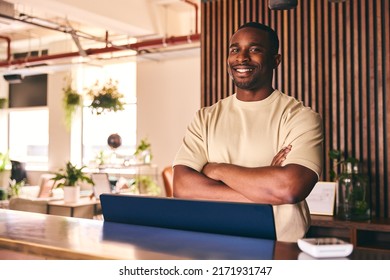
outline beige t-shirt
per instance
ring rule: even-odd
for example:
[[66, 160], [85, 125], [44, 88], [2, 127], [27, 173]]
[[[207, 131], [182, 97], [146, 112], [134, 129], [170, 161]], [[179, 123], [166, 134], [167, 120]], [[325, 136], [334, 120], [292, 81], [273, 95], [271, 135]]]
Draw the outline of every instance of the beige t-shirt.
[[[184, 165], [192, 168], [200, 172], [207, 162], [223, 162], [248, 167], [270, 166], [273, 158], [281, 148], [291, 144], [292, 148], [283, 164], [295, 163], [307, 167], [320, 175], [322, 170], [322, 121], [319, 115], [295, 99], [276, 90], [264, 100], [252, 102], [244, 102], [237, 99], [235, 94], [224, 99], [211, 106], [200, 109], [187, 129], [182, 145], [175, 158], [173, 165]], [[304, 201], [297, 204], [282, 205], [274, 206], [275, 222], [278, 241], [295, 241], [305, 235], [310, 223], [310, 217], [307, 205]]]

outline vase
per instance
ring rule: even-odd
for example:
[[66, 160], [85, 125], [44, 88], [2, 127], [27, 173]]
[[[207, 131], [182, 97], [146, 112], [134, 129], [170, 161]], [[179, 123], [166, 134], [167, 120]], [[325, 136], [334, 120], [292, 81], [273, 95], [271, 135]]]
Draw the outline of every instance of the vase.
[[144, 152], [143, 150], [141, 154], [142, 162], [142, 163], [146, 164], [150, 164], [151, 162], [151, 154], [150, 150], [144, 150]]
[[67, 203], [75, 203], [79, 201], [80, 195], [80, 187], [78, 186], [65, 186], [63, 187], [64, 193], [64, 202]]
[[370, 211], [369, 188], [368, 178], [360, 170], [358, 163], [346, 162], [342, 164], [342, 172], [338, 178], [337, 203], [337, 217], [344, 220], [366, 220], [370, 219]]

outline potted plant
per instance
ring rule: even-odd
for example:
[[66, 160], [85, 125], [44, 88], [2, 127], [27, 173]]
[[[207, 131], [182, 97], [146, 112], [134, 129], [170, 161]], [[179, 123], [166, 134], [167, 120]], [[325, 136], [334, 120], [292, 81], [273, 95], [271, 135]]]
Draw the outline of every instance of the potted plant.
[[65, 114], [65, 123], [68, 129], [70, 129], [73, 117], [78, 107], [82, 106], [82, 96], [72, 87], [71, 82], [69, 79], [66, 85], [63, 89], [63, 103]]
[[[70, 162], [66, 162], [66, 169], [60, 169], [59, 172], [54, 173], [54, 179], [53, 177], [55, 187], [62, 187], [64, 190], [64, 201], [67, 203], [77, 202], [80, 196], [80, 187], [77, 183], [84, 181], [93, 185], [94, 183], [90, 176], [82, 171], [85, 167], [85, 166], [78, 168]], [[59, 180], [60, 182], [56, 184]]]
[[151, 144], [145, 137], [143, 140], [142, 138], [139, 144], [136, 148], [134, 155], [137, 156], [138, 160], [145, 164], [149, 164], [150, 163], [152, 158], [151, 149]]
[[21, 188], [25, 185], [24, 179], [23, 181], [17, 182], [14, 178], [13, 180], [9, 180], [9, 195], [11, 198], [14, 197], [18, 197], [20, 193]]
[[119, 92], [117, 87], [117, 83], [110, 79], [110, 80], [103, 85], [104, 86], [99, 86], [98, 81], [94, 84], [92, 88], [88, 90], [87, 95], [92, 98], [92, 102], [89, 106], [92, 110], [93, 113], [94, 111], [98, 116], [104, 112], [108, 112], [115, 111], [113, 112], [124, 110], [124, 103], [121, 99], [125, 96]]
[[[335, 150], [331, 150], [329, 153], [329, 157], [333, 162], [333, 168], [330, 173], [331, 179], [337, 181], [337, 216], [342, 219], [347, 220], [366, 220], [370, 219], [370, 212], [369, 181], [367, 176], [361, 171], [361, 164], [357, 158], [351, 157], [342, 158], [342, 152]], [[335, 169], [339, 163], [341, 166], [341, 171], [337, 176]]]
[[7, 188], [9, 184], [9, 180], [11, 175], [11, 161], [10, 161], [8, 152], [4, 153], [1, 153], [0, 151], [0, 187], [2, 187]]

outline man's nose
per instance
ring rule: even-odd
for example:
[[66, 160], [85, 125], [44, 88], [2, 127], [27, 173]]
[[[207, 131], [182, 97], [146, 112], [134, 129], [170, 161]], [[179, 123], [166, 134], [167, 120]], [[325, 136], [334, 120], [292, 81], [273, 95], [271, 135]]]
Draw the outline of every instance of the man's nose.
[[236, 58], [237, 61], [240, 62], [246, 62], [250, 60], [250, 58], [249, 51], [245, 50], [244, 50], [240, 52], [239, 52]]

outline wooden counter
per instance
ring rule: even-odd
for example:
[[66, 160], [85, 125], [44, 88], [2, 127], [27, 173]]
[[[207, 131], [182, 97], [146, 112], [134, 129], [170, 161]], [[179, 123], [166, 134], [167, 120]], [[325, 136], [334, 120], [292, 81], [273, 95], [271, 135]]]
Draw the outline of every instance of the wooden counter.
[[[265, 259], [282, 258], [283, 256], [274, 251], [275, 247], [275, 242], [271, 240], [263, 240], [259, 239], [176, 230], [112, 223], [96, 220], [66, 217], [0, 209], [0, 249], [26, 254], [27, 259], [36, 256], [49, 259], [137, 259], [141, 260], [148, 259]], [[299, 251], [296, 244], [292, 243], [283, 244], [281, 250], [287, 250], [285, 255], [289, 258], [297, 258]]]
[[[269, 240], [176, 230], [103, 222], [105, 221], [66, 217], [1, 209], [0, 210], [0, 259], [7, 259], [112, 259], [140, 260], [191, 259], [199, 260], [218, 259], [222, 260], [235, 259], [252, 260], [261, 259], [301, 259], [306, 257], [299, 249], [296, 243], [277, 242]], [[372, 253], [368, 254], [361, 250], [355, 250], [351, 258], [358, 259], [390, 259], [390, 254]]]

